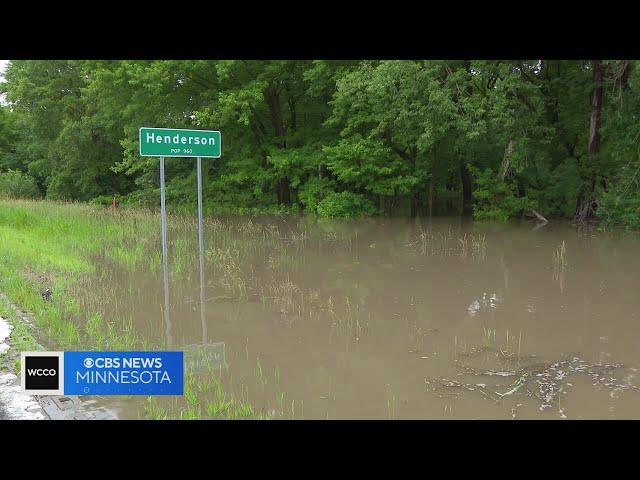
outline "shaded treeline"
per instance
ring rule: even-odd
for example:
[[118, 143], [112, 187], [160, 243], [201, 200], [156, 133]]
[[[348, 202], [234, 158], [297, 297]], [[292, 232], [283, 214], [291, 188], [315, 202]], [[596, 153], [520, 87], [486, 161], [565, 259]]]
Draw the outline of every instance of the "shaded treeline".
[[[139, 126], [215, 129], [223, 131], [223, 158], [205, 162], [205, 200], [210, 211], [241, 213], [303, 211], [325, 216], [392, 215], [419, 215], [473, 211], [477, 218], [505, 219], [537, 211], [546, 216], [591, 219], [640, 227], [638, 136], [640, 117], [640, 75], [634, 61], [560, 61], [556, 60], [500, 61], [91, 61], [68, 60], [62, 61], [10, 61], [2, 88], [8, 104], [0, 109], [0, 194], [108, 202], [114, 196], [132, 203], [157, 204], [158, 172], [157, 159], [138, 156]], [[167, 167], [169, 201], [190, 206], [194, 204], [194, 162], [188, 159], [169, 159]]]

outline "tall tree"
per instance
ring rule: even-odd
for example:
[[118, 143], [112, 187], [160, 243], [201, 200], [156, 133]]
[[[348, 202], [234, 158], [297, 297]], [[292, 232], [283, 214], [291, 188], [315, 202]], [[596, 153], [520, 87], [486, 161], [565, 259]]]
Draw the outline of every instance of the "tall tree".
[[603, 94], [603, 84], [602, 60], [593, 60], [591, 64], [593, 75], [592, 79], [593, 83], [593, 88], [590, 95], [591, 107], [590, 115], [587, 153], [590, 161], [589, 176], [578, 198], [577, 218], [582, 221], [594, 215], [596, 209], [595, 202], [595, 192], [597, 181], [598, 172], [597, 168], [598, 158], [600, 151], [600, 140], [601, 118]]

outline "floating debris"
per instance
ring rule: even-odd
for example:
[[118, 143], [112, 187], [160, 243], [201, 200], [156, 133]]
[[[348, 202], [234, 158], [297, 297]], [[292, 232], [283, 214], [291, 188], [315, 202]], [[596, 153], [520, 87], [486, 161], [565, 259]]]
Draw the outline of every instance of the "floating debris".
[[[557, 407], [560, 418], [567, 418], [565, 408], [560, 406], [560, 396], [573, 386], [569, 379], [578, 375], [587, 376], [591, 381], [592, 385], [598, 389], [608, 389], [613, 399], [622, 391], [640, 391], [640, 387], [634, 384], [637, 369], [631, 367], [621, 381], [614, 375], [615, 371], [625, 368], [623, 364], [616, 363], [610, 364], [601, 363], [591, 364], [579, 357], [573, 356], [564, 360], [551, 363], [537, 363], [513, 369], [480, 369], [456, 362], [456, 366], [461, 376], [514, 378], [510, 384], [499, 383], [490, 387], [486, 383], [466, 382], [444, 378], [433, 381], [425, 380], [426, 385], [432, 386], [431, 391], [442, 398], [447, 391], [459, 394], [463, 391], [474, 391], [499, 404], [504, 398], [521, 394], [539, 401], [538, 410], [542, 412], [553, 406]], [[511, 409], [512, 418], [516, 417], [516, 408]]]
[[495, 293], [489, 295], [484, 291], [482, 298], [476, 299], [469, 305], [467, 309], [468, 313], [472, 316], [476, 316], [482, 311], [487, 311], [494, 310], [502, 303], [502, 299]]

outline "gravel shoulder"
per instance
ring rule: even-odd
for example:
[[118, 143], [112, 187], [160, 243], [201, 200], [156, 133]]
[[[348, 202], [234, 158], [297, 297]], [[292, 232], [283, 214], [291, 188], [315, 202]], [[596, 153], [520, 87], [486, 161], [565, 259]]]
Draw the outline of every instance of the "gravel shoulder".
[[94, 397], [60, 396], [35, 396], [24, 393], [21, 388], [20, 381], [20, 352], [25, 351], [34, 351], [45, 350], [37, 342], [31, 333], [34, 327], [32, 318], [27, 312], [23, 312], [10, 302], [6, 296], [0, 292], [0, 420], [72, 420], [117, 419], [117, 413], [99, 405], [98, 399]]

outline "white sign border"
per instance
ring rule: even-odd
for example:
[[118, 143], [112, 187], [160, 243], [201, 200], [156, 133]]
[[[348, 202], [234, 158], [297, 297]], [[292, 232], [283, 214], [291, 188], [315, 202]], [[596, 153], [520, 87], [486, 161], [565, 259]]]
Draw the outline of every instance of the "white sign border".
[[[145, 157], [158, 157], [162, 156], [166, 158], [195, 158], [199, 157], [204, 158], [222, 158], [222, 136], [221, 131], [215, 130], [208, 130], [186, 129], [171, 128], [155, 127], [139, 127], [139, 152], [140, 156]], [[220, 154], [217, 156], [195, 155], [166, 155], [148, 154], [146, 155], [142, 153], [142, 143], [140, 142], [141, 134], [142, 129], [165, 130], [179, 131], [190, 132], [199, 132], [216, 133], [220, 134]]]

